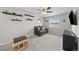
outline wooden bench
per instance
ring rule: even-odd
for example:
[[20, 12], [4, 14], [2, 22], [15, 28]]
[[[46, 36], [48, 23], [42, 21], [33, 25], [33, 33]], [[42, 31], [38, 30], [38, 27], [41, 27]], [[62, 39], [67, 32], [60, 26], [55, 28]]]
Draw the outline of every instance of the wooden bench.
[[27, 48], [30, 42], [29, 43], [29, 39], [25, 39], [25, 40], [20, 41], [16, 43], [13, 43], [12, 46], [14, 49], [14, 50], [19, 51], [25, 48]]

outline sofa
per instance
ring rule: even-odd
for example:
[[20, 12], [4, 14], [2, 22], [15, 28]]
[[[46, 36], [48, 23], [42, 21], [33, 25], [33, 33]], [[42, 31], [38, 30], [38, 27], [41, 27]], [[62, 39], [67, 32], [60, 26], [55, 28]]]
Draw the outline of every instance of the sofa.
[[48, 33], [48, 29], [43, 26], [35, 26], [34, 29], [34, 34], [38, 36], [41, 36], [47, 33]]

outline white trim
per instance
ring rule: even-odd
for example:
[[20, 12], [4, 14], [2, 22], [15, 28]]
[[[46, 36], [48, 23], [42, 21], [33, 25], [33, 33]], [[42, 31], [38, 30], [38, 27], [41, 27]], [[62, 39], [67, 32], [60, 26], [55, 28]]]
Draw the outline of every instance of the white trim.
[[0, 46], [2, 46], [10, 43], [12, 42], [7, 42], [0, 44]]

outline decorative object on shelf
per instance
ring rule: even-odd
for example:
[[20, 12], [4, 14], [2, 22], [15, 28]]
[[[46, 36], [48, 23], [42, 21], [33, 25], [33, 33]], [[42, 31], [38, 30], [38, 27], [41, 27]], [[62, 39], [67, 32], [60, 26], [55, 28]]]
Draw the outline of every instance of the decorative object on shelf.
[[29, 18], [26, 20], [31, 21], [33, 20]]
[[34, 17], [34, 16], [28, 14], [24, 14], [25, 16]]
[[15, 19], [10, 19], [13, 21], [21, 21], [23, 20]]
[[13, 15], [22, 17], [23, 15], [15, 13], [14, 11], [13, 13], [6, 11], [8, 10], [2, 11], [3, 14]]

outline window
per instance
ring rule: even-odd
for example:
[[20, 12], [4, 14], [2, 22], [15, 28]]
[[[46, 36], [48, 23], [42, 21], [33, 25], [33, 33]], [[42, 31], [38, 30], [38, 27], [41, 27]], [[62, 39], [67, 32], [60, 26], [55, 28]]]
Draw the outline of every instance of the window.
[[60, 19], [57, 17], [53, 17], [49, 19], [49, 27], [59, 27], [60, 25]]

